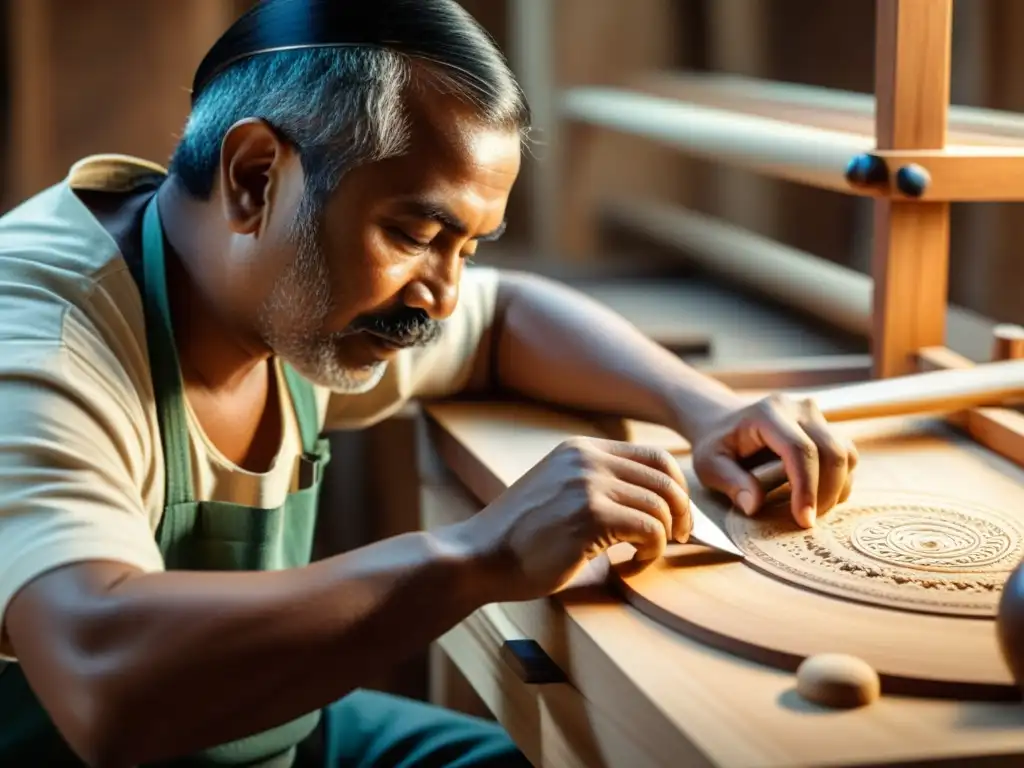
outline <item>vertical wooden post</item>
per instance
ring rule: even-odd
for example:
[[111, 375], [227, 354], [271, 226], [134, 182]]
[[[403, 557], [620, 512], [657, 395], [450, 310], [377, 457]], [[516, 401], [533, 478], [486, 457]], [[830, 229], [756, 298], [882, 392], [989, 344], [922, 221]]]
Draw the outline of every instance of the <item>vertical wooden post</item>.
[[[874, 279], [874, 330], [872, 339], [875, 377], [886, 377], [913, 373], [915, 352], [922, 347], [941, 345], [945, 342], [945, 321], [948, 299], [949, 231], [949, 203], [891, 201], [883, 198], [875, 203], [872, 271]], [[877, 0], [876, 67], [876, 133], [878, 149], [941, 149], [945, 145], [949, 99], [951, 60], [952, 0]]]
[[558, 113], [559, 109], [555, 66], [556, 41], [555, 34], [555, 10], [550, 0], [508, 0], [510, 39], [509, 58], [530, 103], [533, 115], [533, 127], [540, 146], [527, 170], [530, 211], [530, 247], [546, 254], [553, 253], [557, 248], [560, 217], [558, 178], [559, 158]]
[[0, 212], [19, 203], [25, 198], [60, 180], [64, 170], [54, 160], [52, 151], [55, 129], [51, 21], [51, 0], [13, 0], [8, 9], [10, 16], [11, 108], [8, 158], [10, 165], [2, 186], [6, 187], [5, 199], [0, 202]]

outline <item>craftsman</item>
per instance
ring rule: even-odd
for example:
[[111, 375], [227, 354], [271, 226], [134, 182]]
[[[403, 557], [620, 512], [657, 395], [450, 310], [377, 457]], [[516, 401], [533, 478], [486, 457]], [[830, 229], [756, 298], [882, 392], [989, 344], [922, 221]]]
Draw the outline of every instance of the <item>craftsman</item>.
[[690, 531], [685, 480], [668, 454], [613, 441], [582, 440], [559, 447], [494, 504], [465, 524], [393, 538], [310, 564], [317, 494], [329, 458], [322, 432], [382, 421], [409, 399], [493, 391], [668, 425], [694, 442], [700, 479], [753, 514], [763, 494], [738, 459], [766, 447], [785, 460], [797, 523], [806, 527], [847, 495], [857, 456], [807, 403], [775, 397], [752, 403], [694, 371], [613, 314], [566, 288], [532, 276], [465, 266], [481, 244], [499, 237], [530, 121], [523, 96], [491, 40], [454, 0], [268, 0], [240, 19], [210, 51], [194, 78], [193, 108], [168, 169], [124, 156], [91, 157], [74, 165], [66, 179], [0, 218], [0, 664], [0, 766], [267, 765], [499, 766], [526, 763], [499, 726], [359, 688], [487, 603], [551, 595], [612, 542], [629, 541], [648, 560]]

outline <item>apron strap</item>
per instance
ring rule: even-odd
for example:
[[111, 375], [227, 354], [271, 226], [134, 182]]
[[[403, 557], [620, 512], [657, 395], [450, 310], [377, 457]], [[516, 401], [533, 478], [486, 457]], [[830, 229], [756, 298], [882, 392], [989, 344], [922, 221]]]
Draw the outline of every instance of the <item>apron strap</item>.
[[155, 194], [147, 205], [143, 221], [143, 298], [147, 318], [146, 329], [154, 391], [160, 418], [162, 443], [165, 456], [166, 506], [192, 502], [194, 496], [188, 427], [179, 362], [175, 345], [167, 289], [164, 238]]
[[313, 385], [290, 365], [284, 363], [283, 368], [299, 426], [304, 452], [311, 454], [316, 452], [321, 430], [319, 414], [315, 392]]

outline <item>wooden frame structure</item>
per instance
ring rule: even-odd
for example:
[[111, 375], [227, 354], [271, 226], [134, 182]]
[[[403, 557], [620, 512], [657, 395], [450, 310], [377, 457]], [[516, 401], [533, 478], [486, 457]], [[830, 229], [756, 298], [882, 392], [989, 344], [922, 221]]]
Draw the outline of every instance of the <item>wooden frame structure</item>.
[[[948, 339], [974, 322], [970, 315], [947, 305], [950, 202], [1023, 199], [1024, 118], [986, 110], [949, 107], [952, 0], [878, 0], [876, 97], [732, 77], [664, 74], [639, 77], [628, 87], [573, 87], [560, 96], [561, 114], [577, 133], [609, 128], [738, 168], [870, 199], [875, 237], [871, 275], [865, 276], [698, 213], [625, 195], [600, 201], [593, 212], [680, 249], [719, 274], [872, 342], [872, 356], [803, 357], [707, 371], [736, 388], [752, 391], [826, 387], [837, 383], [970, 366], [976, 362], [954, 352]], [[794, 694], [791, 676], [762, 664], [748, 663], [650, 620], [599, 587], [605, 577], [595, 571], [579, 593], [525, 603], [488, 606], [441, 638], [438, 646], [536, 765], [676, 765], [787, 768], [798, 765], [1017, 765], [1024, 754], [1020, 704], [885, 696], [870, 707], [833, 716], [807, 706]], [[445, 467], [425, 479], [422, 504], [427, 527], [473, 513], [511, 485], [558, 443], [574, 434], [657, 443], [681, 455], [690, 449], [679, 435], [648, 425], [609, 423], [517, 405], [452, 403], [427, 406], [432, 445]], [[1024, 468], [1024, 413], [1003, 408], [979, 408], [947, 416], [988, 449]], [[1024, 331], [988, 325], [979, 361], [1024, 358]], [[509, 643], [530, 644], [565, 674], [535, 679], [509, 658]]]
[[[1024, 118], [1008, 113], [949, 105], [953, 0], [877, 0], [875, 97], [729, 76], [646, 74], [623, 87], [587, 86], [567, 89], [561, 96], [561, 117], [571, 126], [630, 134], [711, 161], [806, 185], [872, 198], [874, 243], [870, 278], [797, 251], [801, 271], [791, 280], [792, 251], [701, 215], [662, 204], [619, 198], [601, 200], [597, 213], [681, 250], [712, 271], [724, 272], [776, 299], [871, 339], [874, 377], [888, 377], [914, 371], [919, 350], [947, 344], [947, 332], [964, 325], [966, 312], [947, 306], [950, 203], [960, 201], [1020, 201], [1024, 193]], [[786, 261], [786, 286], [780, 287], [776, 268]], [[765, 265], [765, 252], [774, 258], [775, 264]]]

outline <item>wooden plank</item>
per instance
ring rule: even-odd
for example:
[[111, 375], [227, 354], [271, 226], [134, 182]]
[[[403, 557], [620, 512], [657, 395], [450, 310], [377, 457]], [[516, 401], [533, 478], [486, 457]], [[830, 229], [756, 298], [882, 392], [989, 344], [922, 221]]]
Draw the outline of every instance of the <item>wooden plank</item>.
[[[647, 764], [653, 757], [655, 764], [759, 768], [792, 768], [799, 765], [866, 766], [896, 765], [939, 766], [959, 758], [963, 765], [1017, 765], [1024, 754], [1024, 735], [1019, 704], [931, 700], [884, 696], [872, 706], [850, 711], [826, 713], [803, 703], [794, 693], [793, 675], [720, 652], [642, 617], [602, 589], [587, 586], [601, 581], [599, 557], [585, 580], [556, 598], [500, 606], [525, 636], [535, 640], [566, 673], [589, 706], [630, 735], [637, 753], [615, 760], [614, 765]], [[428, 407], [436, 428], [435, 445], [444, 453], [449, 468], [485, 503], [507, 488], [561, 441], [578, 434], [601, 434], [588, 422], [541, 408], [448, 403]], [[464, 501], [467, 516], [480, 507]], [[756, 723], [756, 727], [736, 728], [737, 722]], [[453, 497], [446, 506], [454, 508], [458, 500]], [[810, 728], [817, 737], [806, 738]]]
[[[913, 203], [881, 200], [874, 203], [874, 245], [871, 271], [875, 281], [873, 301], [875, 376], [886, 377], [913, 372], [918, 348], [943, 344], [948, 291], [949, 249], [949, 204], [943, 202]], [[941, 149], [946, 145], [951, 59], [952, 0], [877, 0], [876, 73], [876, 144], [880, 150]]]

